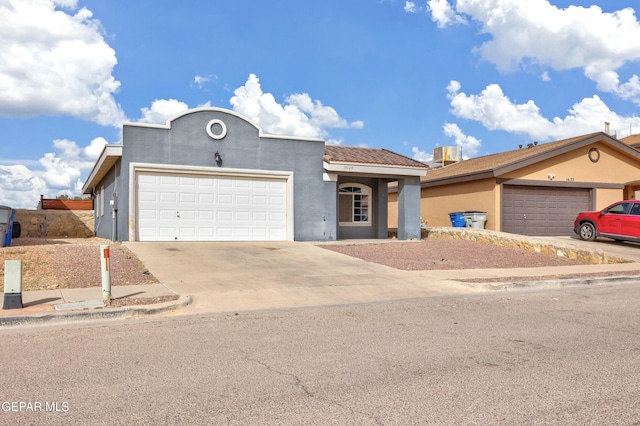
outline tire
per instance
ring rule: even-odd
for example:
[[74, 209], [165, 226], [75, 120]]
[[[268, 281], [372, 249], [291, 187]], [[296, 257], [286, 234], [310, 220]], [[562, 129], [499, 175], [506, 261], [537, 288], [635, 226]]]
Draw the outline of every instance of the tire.
[[21, 235], [21, 226], [19, 222], [15, 222], [14, 220], [12, 231], [12, 238], [19, 238]]
[[585, 222], [580, 225], [578, 232], [579, 237], [583, 240], [588, 241], [594, 241], [597, 235], [596, 236], [597, 233], [595, 227], [592, 223], [589, 222]]

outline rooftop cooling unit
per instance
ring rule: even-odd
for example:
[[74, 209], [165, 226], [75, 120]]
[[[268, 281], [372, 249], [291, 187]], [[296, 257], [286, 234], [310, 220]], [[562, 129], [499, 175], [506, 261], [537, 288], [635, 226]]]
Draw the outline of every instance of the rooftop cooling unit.
[[444, 165], [461, 161], [461, 148], [456, 146], [442, 146], [434, 148], [433, 154], [433, 163], [441, 163]]

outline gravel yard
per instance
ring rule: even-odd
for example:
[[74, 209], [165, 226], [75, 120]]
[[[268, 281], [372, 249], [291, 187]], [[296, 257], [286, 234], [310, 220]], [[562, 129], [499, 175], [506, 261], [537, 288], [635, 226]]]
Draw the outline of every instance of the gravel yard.
[[367, 261], [405, 270], [437, 270], [534, 267], [547, 266], [561, 266], [583, 264], [579, 261], [520, 249], [515, 249], [482, 242], [448, 239], [424, 239], [419, 241], [385, 243], [321, 245], [323, 248], [362, 259]]
[[0, 248], [0, 290], [4, 291], [4, 274], [5, 260], [22, 260], [23, 278], [22, 287], [24, 291], [43, 290], [63, 288], [76, 288], [101, 287], [100, 252], [100, 244], [110, 244], [111, 277], [112, 285], [134, 285], [156, 283], [157, 279], [147, 271], [145, 267], [126, 247], [121, 244], [98, 238], [22, 238], [14, 239], [11, 247]]
[[[341, 244], [321, 245], [320, 247], [371, 262], [405, 270], [443, 270], [466, 269], [510, 268], [528, 268], [550, 266], [564, 266], [585, 264], [580, 261], [526, 250], [499, 246], [489, 243], [451, 239], [427, 239], [418, 241], [406, 242], [355, 244]], [[640, 267], [637, 271], [610, 272], [575, 274], [568, 275], [558, 274], [551, 276], [530, 276], [525, 279], [531, 281], [550, 279], [607, 277], [611, 276], [640, 274]], [[499, 278], [459, 280], [471, 282], [511, 282], [522, 281], [522, 277], [514, 276], [506, 276]]]

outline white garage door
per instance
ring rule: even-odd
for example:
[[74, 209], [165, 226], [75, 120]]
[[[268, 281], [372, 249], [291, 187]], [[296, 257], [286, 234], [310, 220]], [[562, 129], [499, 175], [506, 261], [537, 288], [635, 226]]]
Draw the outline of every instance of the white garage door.
[[137, 203], [138, 241], [273, 241], [286, 239], [286, 179], [182, 175], [155, 173], [138, 173]]

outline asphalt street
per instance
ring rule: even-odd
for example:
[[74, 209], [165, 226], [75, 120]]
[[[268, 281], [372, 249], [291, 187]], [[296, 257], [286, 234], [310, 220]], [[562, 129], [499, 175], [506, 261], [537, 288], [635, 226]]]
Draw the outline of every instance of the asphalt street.
[[637, 424], [640, 420], [640, 286], [634, 282], [549, 290], [505, 292], [326, 307], [137, 320], [124, 320], [32, 328], [12, 328], [0, 331], [0, 424], [96, 425], [219, 424], [265, 425], [280, 424], [386, 425], [391, 424]]

